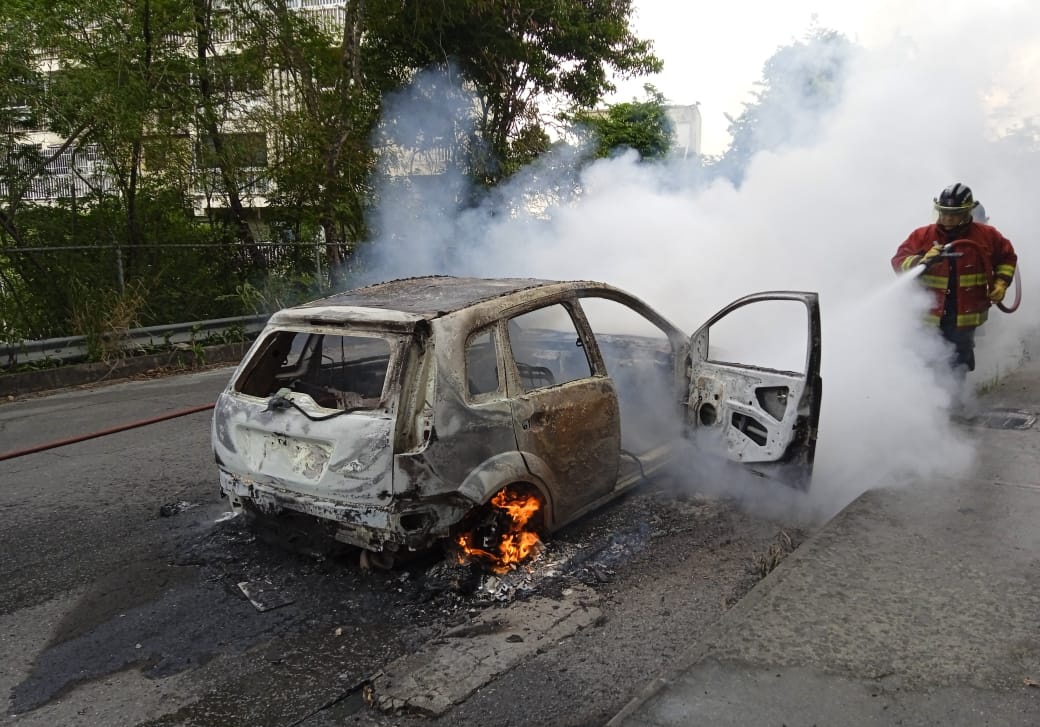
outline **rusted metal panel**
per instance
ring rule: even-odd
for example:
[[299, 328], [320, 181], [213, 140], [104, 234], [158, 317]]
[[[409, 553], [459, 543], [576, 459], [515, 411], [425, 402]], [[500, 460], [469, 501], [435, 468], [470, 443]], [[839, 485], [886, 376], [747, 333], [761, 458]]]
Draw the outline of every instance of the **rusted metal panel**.
[[598, 378], [571, 382], [560, 386], [530, 392], [513, 400], [516, 437], [520, 451], [527, 458], [530, 454], [551, 465], [557, 489], [553, 493], [555, 519], [565, 521], [589, 502], [597, 500], [613, 490], [617, 478], [620, 446], [620, 420], [617, 399], [610, 379]]
[[427, 484], [425, 490], [431, 494], [454, 490], [476, 469], [502, 452], [516, 452], [511, 406], [505, 394], [477, 402], [467, 395], [464, 350], [467, 334], [475, 327], [479, 328], [482, 322], [479, 316], [467, 312], [432, 323], [433, 336], [437, 342], [435, 350], [437, 365], [433, 404], [433, 425], [436, 444], [428, 448], [424, 456], [432, 469], [438, 473], [439, 481]]
[[533, 279], [511, 278], [489, 279], [442, 276], [426, 276], [385, 282], [337, 294], [299, 307], [304, 308], [322, 306], [373, 308], [417, 314], [424, 317], [432, 318], [473, 306], [484, 301], [502, 300], [522, 291], [537, 288], [543, 289], [554, 284], [564, 288], [572, 287], [569, 283]]

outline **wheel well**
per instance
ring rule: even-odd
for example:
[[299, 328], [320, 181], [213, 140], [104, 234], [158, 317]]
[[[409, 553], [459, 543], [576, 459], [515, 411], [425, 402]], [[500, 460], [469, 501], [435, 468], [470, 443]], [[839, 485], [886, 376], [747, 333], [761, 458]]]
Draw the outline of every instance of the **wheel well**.
[[548, 525], [551, 521], [551, 503], [545, 492], [535, 484], [528, 482], [516, 482], [505, 486], [489, 497], [489, 501], [502, 490], [507, 490], [516, 494], [534, 496], [539, 500], [540, 504], [538, 511], [530, 522], [533, 529], [540, 533], [546, 532]]
[[490, 492], [485, 502], [475, 506], [452, 528], [452, 538], [458, 535], [472, 530], [480, 526], [494, 507], [491, 502], [500, 492], [507, 491], [519, 495], [535, 496], [539, 501], [540, 507], [529, 523], [530, 528], [542, 534], [548, 531], [548, 524], [552, 522], [551, 502], [544, 491], [534, 483], [523, 481], [519, 481], [504, 485]]

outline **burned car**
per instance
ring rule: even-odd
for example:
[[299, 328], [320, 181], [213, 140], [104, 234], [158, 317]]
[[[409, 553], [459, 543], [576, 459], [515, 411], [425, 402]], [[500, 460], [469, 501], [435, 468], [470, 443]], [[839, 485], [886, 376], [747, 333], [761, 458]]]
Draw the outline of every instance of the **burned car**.
[[[668, 465], [683, 444], [705, 434], [724, 456], [766, 476], [782, 470], [789, 485], [807, 487], [812, 468], [821, 398], [819, 308], [816, 293], [779, 291], [750, 295], [731, 303], [690, 337], [641, 300], [613, 286], [597, 282], [433, 276], [391, 281], [349, 291], [274, 313], [215, 403], [212, 435], [221, 489], [234, 507], [262, 518], [301, 517], [337, 540], [371, 552], [389, 554], [424, 549], [442, 540], [465, 542], [475, 514], [493, 505], [514, 510], [537, 533], [550, 533], [604, 503]], [[793, 309], [795, 351], [784, 364], [740, 364], [714, 343], [726, 320], [762, 304]], [[769, 337], [775, 318], [770, 312], [751, 334], [732, 335], [730, 344]]]

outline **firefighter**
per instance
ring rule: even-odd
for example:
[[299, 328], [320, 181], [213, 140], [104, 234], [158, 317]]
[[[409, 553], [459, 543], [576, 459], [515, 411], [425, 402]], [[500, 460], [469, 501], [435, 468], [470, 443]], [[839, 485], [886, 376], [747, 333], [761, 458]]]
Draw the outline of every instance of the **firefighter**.
[[938, 326], [940, 333], [954, 348], [951, 365], [960, 378], [975, 369], [975, 329], [986, 321], [990, 305], [1001, 302], [1014, 275], [1017, 259], [1013, 246], [997, 229], [978, 219], [980, 204], [974, 200], [970, 187], [956, 182], [945, 189], [933, 201], [937, 216], [936, 223], [915, 229], [898, 248], [890, 263], [897, 273], [910, 271], [920, 264], [926, 267], [918, 280], [934, 293], [934, 302], [927, 320]]

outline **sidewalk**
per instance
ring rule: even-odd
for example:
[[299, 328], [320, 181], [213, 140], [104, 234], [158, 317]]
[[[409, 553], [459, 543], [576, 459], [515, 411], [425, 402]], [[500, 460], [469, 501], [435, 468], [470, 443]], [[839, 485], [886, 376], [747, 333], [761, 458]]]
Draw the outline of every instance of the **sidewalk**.
[[[971, 479], [936, 482], [901, 490], [881, 490], [865, 493], [798, 549], [732, 609], [686, 657], [680, 668], [649, 683], [607, 724], [611, 727], [711, 726], [784, 726], [937, 725], [953, 727], [1040, 726], [1040, 422], [1025, 430], [973, 426], [980, 443], [980, 459]], [[982, 411], [1004, 408], [1040, 414], [1040, 361], [1031, 361], [982, 399]]]

